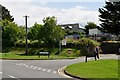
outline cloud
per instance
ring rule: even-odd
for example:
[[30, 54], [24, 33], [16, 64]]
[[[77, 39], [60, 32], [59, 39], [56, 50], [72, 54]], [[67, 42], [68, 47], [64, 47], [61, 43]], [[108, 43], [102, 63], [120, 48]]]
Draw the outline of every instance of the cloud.
[[10, 9], [11, 15], [13, 15], [15, 19], [15, 22], [20, 25], [24, 25], [25, 24], [24, 22], [24, 18], [23, 16], [27, 15], [31, 16], [28, 19], [28, 26], [31, 27], [35, 22], [40, 23], [42, 23], [43, 18], [47, 17], [48, 16], [53, 16], [57, 17], [58, 23], [58, 24], [71, 23], [82, 23], [84, 24], [88, 22], [96, 22], [94, 23], [99, 24], [98, 15], [99, 14], [98, 11], [89, 11], [88, 8], [81, 6], [75, 6], [71, 8], [67, 9], [61, 8], [63, 9], [52, 8], [48, 7], [47, 8], [47, 3], [43, 5], [46, 5], [46, 6], [41, 5], [44, 4], [42, 2], [40, 6], [40, 4], [38, 5], [33, 4], [31, 1], [32, 0], [27, 0], [30, 2], [24, 2], [24, 0], [21, 0], [21, 2], [2, 2], [2, 6], [3, 4], [9, 11]]

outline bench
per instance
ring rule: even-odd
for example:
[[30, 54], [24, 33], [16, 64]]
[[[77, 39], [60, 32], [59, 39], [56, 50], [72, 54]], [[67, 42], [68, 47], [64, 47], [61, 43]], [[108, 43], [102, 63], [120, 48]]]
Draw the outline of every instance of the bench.
[[39, 59], [41, 55], [46, 56], [48, 56], [48, 59], [50, 57], [50, 53], [48, 52], [39, 52], [38, 55]]
[[96, 54], [94, 53], [92, 54], [86, 54], [86, 57], [85, 62], [87, 62], [87, 58], [90, 57], [94, 57], [96, 59], [94, 60], [98, 60], [96, 58]]
[[88, 48], [87, 48], [86, 59], [85, 57], [85, 62], [87, 62], [87, 58], [90, 57], [94, 57], [95, 59], [96, 60], [97, 60], [96, 55], [93, 49], [92, 47], [92, 49]]

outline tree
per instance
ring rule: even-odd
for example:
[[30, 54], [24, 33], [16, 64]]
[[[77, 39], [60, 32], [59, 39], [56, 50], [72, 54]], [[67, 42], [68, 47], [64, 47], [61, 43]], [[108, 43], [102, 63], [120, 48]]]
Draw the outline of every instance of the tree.
[[23, 26], [18, 26], [19, 31], [18, 32], [18, 39], [21, 40], [25, 40], [26, 32], [25, 31], [25, 27]]
[[10, 15], [10, 11], [7, 11], [9, 10], [4, 7], [5, 6], [0, 5], [0, 7], [2, 10], [2, 12], [0, 13], [2, 16], [2, 20], [6, 20], [5, 19], [10, 21], [13, 22], [14, 20], [13, 16]]
[[86, 26], [85, 24], [85, 31], [87, 36], [89, 33], [89, 29], [93, 29], [98, 27], [97, 26], [94, 22], [88, 22]]
[[106, 2], [106, 4], [103, 8], [99, 8], [100, 15], [99, 15], [101, 23], [100, 26], [102, 26], [98, 28], [103, 32], [109, 33], [113, 34], [118, 35], [120, 34], [120, 1], [118, 2]]
[[3, 20], [0, 22], [0, 26], [2, 26], [2, 43], [3, 47], [6, 47], [13, 46], [16, 41], [17, 41], [18, 37], [19, 33], [18, 35], [19, 30], [18, 25], [14, 23], [7, 20]]
[[54, 16], [52, 17], [47, 17], [43, 19], [43, 23], [44, 23], [43, 27], [42, 27], [40, 31], [39, 29], [39, 35], [38, 33], [39, 37], [38, 35], [39, 39], [39, 40], [43, 41], [45, 45], [51, 46], [55, 46], [53, 45], [60, 40], [60, 39], [64, 37], [64, 32], [61, 27], [57, 25], [57, 22], [55, 17]]
[[37, 32], [41, 31], [42, 25], [40, 24], [35, 23], [34, 26], [31, 27], [28, 33], [28, 39], [33, 40], [38, 40], [39, 33]]

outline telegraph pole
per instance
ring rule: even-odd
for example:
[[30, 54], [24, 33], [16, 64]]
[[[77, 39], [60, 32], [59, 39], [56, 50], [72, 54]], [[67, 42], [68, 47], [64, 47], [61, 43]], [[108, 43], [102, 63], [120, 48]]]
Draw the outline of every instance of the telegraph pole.
[[27, 37], [28, 39], [27, 34], [27, 18], [30, 16], [25, 15], [24, 18], [25, 16], [25, 20], [26, 32], [26, 53], [25, 53], [27, 56], [28, 52], [28, 46]]

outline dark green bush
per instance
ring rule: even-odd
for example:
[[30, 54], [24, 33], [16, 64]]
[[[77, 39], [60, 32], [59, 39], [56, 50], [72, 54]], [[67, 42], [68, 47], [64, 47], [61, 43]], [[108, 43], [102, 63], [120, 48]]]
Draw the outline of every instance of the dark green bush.
[[120, 42], [118, 42], [112, 41], [114, 42], [110, 41], [108, 42], [103, 42], [101, 45], [102, 53], [109, 54], [114, 54], [118, 53], [118, 49], [120, 48]]
[[[15, 46], [18, 47], [25, 47], [26, 44], [26, 40], [19, 40], [15, 42]], [[30, 40], [27, 40], [28, 44], [30, 44]]]
[[31, 41], [30, 44], [31, 47], [39, 47], [39, 41], [37, 40], [33, 40], [35, 41]]
[[[63, 49], [60, 55], [61, 56], [74, 57], [79, 57], [80, 55], [80, 50], [76, 49], [66, 48], [64, 49]], [[69, 51], [70, 49], [70, 53]]]
[[100, 43], [91, 39], [87, 38], [82, 38], [77, 40], [71, 39], [67, 39], [67, 43], [66, 47], [69, 48], [78, 48], [79, 50], [80, 47], [89, 46], [93, 46], [100, 45]]

